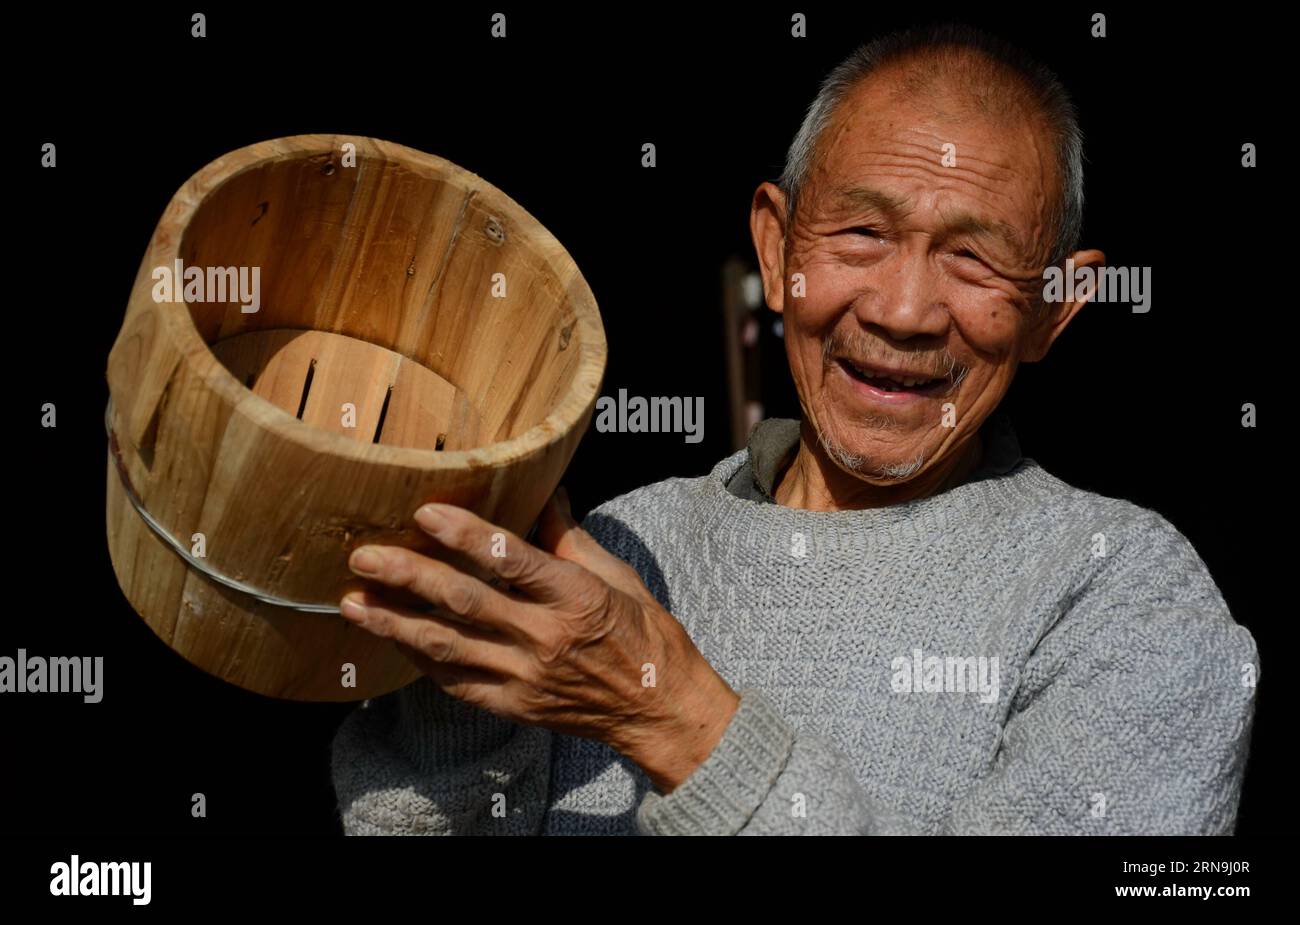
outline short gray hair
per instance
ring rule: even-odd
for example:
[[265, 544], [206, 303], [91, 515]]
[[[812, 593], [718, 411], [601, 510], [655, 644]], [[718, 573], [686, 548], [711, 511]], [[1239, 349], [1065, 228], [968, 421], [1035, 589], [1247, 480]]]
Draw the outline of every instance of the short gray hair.
[[[1054, 73], [1011, 44], [971, 26], [947, 24], [912, 29], [878, 38], [859, 47], [825, 77], [789, 149], [785, 166], [778, 183], [787, 200], [787, 239], [816, 156], [817, 144], [840, 104], [860, 82], [886, 64], [924, 60], [936, 53], [964, 53], [1011, 74], [1020, 98], [1041, 114], [1056, 148], [1061, 195], [1057, 196], [1048, 219], [1055, 235], [1048, 263], [1057, 264], [1077, 248], [1081, 234], [1084, 198], [1082, 136], [1073, 102]], [[985, 108], [991, 103], [986, 97], [980, 101]]]

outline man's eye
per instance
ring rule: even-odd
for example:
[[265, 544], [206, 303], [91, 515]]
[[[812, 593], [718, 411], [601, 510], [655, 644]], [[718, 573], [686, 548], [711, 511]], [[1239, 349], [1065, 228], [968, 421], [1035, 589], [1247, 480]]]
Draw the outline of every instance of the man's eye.
[[862, 236], [878, 238], [882, 235], [878, 229], [866, 226], [861, 226], [850, 229], [850, 233]]

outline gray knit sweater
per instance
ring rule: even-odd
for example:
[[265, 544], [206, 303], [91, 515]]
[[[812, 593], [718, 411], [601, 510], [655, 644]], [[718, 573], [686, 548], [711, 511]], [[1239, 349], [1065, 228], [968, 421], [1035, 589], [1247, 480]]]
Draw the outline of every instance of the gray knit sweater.
[[1212, 578], [1188, 541], [1160, 514], [1071, 487], [1022, 456], [1008, 424], [985, 427], [985, 463], [968, 481], [941, 494], [883, 509], [830, 513], [809, 512], [739, 498], [725, 487], [749, 459], [745, 450], [723, 460], [705, 477], [662, 481], [614, 499], [590, 513], [583, 525], [607, 548], [632, 565], [742, 700], [709, 759], [669, 795], [658, 794], [638, 767], [603, 744], [511, 723], [446, 696], [427, 679], [356, 709], [333, 741], [333, 774], [345, 831], [350, 834], [812, 834], [1186, 834], [1233, 831], [1253, 712], [1257, 654], [1251, 634], [1234, 622]]

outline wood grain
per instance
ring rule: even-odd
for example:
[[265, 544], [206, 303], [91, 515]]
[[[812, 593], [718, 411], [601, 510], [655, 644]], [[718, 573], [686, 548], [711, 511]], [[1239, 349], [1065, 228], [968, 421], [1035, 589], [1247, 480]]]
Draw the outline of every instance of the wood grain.
[[[333, 604], [356, 583], [345, 565], [350, 550], [369, 541], [429, 550], [410, 516], [426, 500], [455, 502], [522, 536], [562, 476], [591, 417], [606, 363], [604, 332], [594, 297], [570, 255], [525, 209], [479, 177], [438, 157], [374, 139], [317, 135], [277, 139], [234, 151], [202, 169], [177, 192], [154, 231], [107, 365], [114, 439], [132, 486], [149, 512], [183, 544], [202, 532], [209, 568], [275, 596], [302, 602]], [[303, 700], [351, 700], [375, 697], [412, 681], [418, 674], [399, 651], [332, 614], [303, 613], [259, 602], [207, 579], [177, 556], [144, 524], [129, 503], [110, 457], [106, 490], [109, 552], [123, 593], [163, 642], [206, 672], [261, 694]], [[154, 302], [152, 270], [181, 259], [187, 267], [260, 267], [261, 298], [258, 312], [242, 313], [238, 302]], [[343, 663], [356, 665], [356, 687], [341, 686]], [[356, 145], [356, 166], [343, 166], [343, 144]]]

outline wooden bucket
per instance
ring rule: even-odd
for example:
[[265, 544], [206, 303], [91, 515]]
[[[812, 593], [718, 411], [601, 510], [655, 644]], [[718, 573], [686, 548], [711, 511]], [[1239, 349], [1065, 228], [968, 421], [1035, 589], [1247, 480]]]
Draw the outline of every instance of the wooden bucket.
[[125, 597], [163, 641], [199, 668], [248, 690], [293, 700], [354, 701], [393, 691], [420, 676], [395, 645], [357, 629], [336, 613], [343, 592], [362, 585], [345, 565], [351, 549], [372, 542], [428, 549], [411, 515], [426, 500], [453, 502], [523, 536], [558, 483], [589, 423], [604, 371], [606, 344], [594, 295], [565, 249], [523, 207], [477, 176], [435, 156], [370, 138], [314, 135], [276, 139], [234, 151], [201, 169], [177, 192], [159, 221], [135, 281], [124, 321], [109, 357], [107, 523], [110, 558]]

